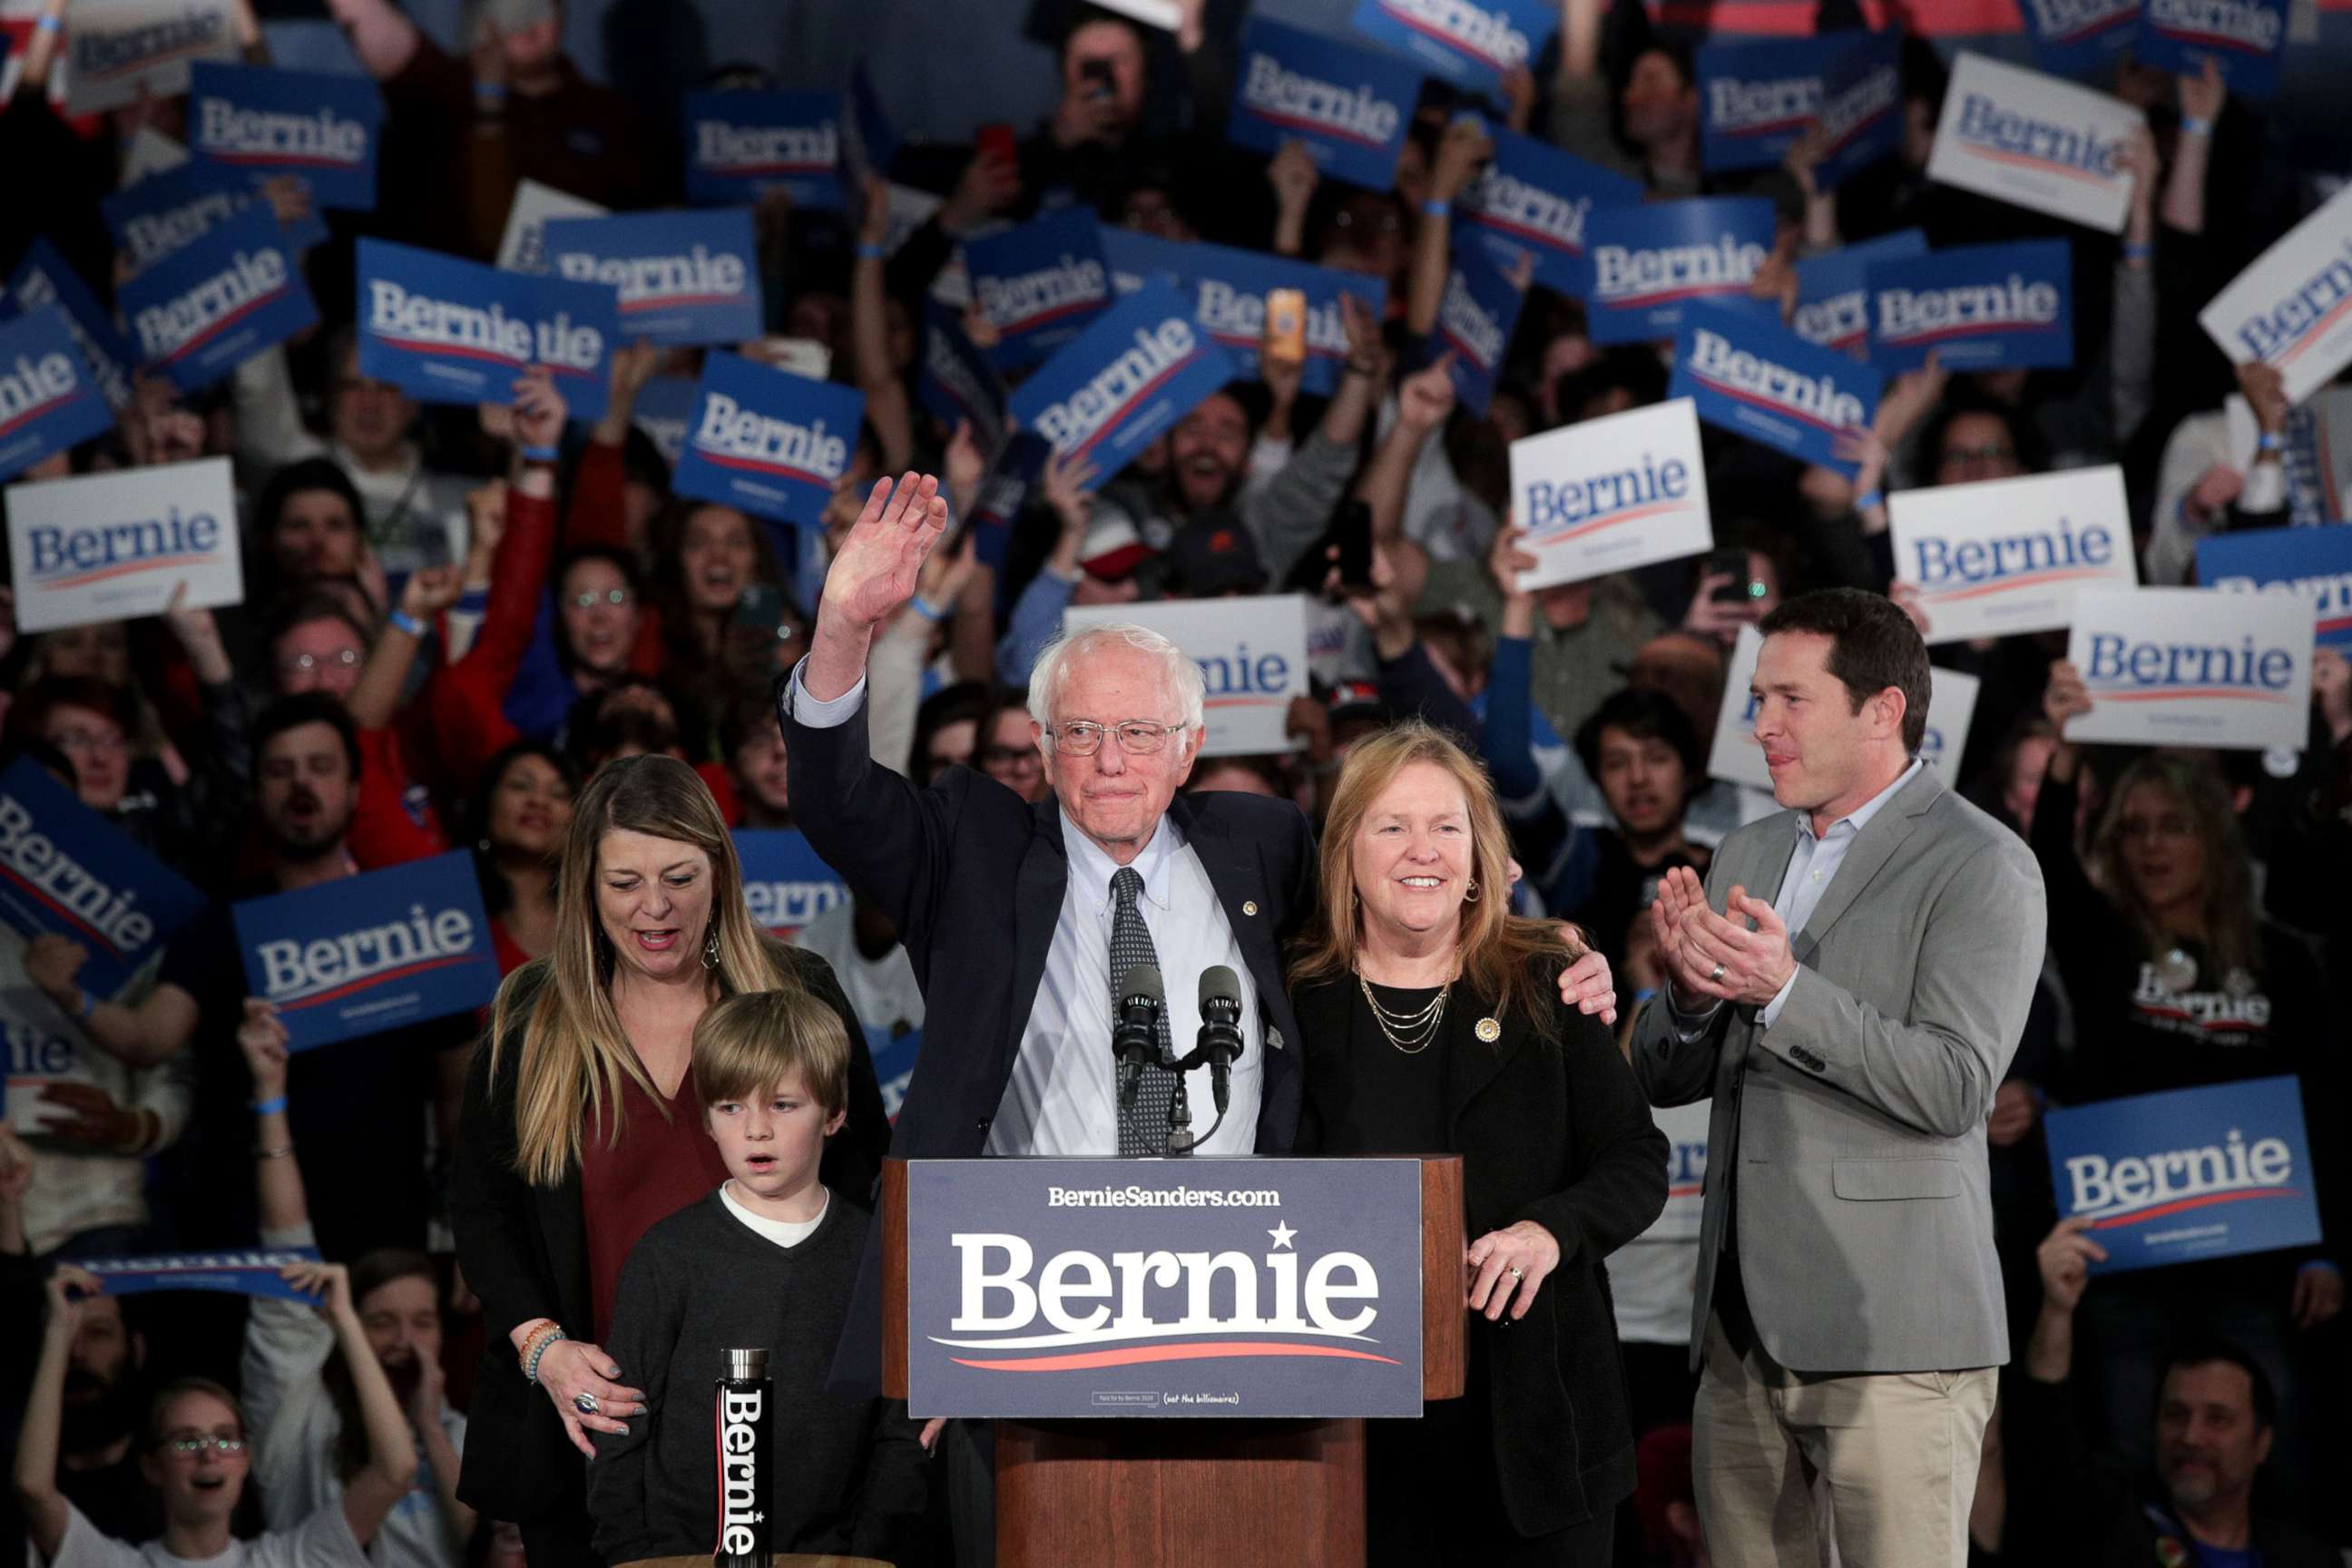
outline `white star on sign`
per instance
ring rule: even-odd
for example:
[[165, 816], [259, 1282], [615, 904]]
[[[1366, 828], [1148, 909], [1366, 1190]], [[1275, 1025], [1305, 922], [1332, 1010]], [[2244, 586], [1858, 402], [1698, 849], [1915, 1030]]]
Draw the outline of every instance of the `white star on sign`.
[[1278, 1221], [1277, 1226], [1269, 1230], [1269, 1235], [1274, 1238], [1273, 1245], [1277, 1249], [1289, 1247], [1296, 1232], [1284, 1222]]

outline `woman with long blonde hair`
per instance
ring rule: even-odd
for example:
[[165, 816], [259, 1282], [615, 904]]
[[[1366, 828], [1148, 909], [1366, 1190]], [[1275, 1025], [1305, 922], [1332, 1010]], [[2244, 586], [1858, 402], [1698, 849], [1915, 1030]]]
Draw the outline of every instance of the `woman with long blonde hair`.
[[1414, 1422], [1373, 1424], [1368, 1433], [1370, 1562], [1379, 1563], [1607, 1564], [1613, 1509], [1633, 1488], [1633, 1440], [1602, 1259], [1646, 1228], [1664, 1205], [1667, 1151], [1639, 1088], [1603, 1023], [1561, 999], [1556, 982], [1570, 958], [1554, 925], [1510, 916], [1508, 842], [1491, 785], [1479, 765], [1441, 731], [1413, 720], [1355, 742], [1339, 777], [1320, 846], [1321, 922], [1291, 963], [1292, 1001], [1306, 1048], [1300, 1152], [1461, 1155], [1470, 1242], [1465, 1262], [1470, 1327], [1467, 1393]]
[[[731, 837], [706, 785], [684, 762], [653, 754], [605, 763], [576, 800], [558, 872], [556, 921], [551, 951], [507, 977], [468, 1077], [452, 1181], [451, 1209], [460, 1262], [492, 1328], [478, 1383], [460, 1496], [486, 1516], [518, 1521], [534, 1567], [590, 1563], [583, 1470], [566, 1447], [593, 1455], [588, 1431], [618, 1432], [644, 1407], [631, 1375], [602, 1352], [623, 1259], [654, 1222], [707, 1195], [727, 1174], [695, 1104], [688, 1068], [692, 1029], [706, 1008], [730, 994], [804, 988], [835, 1008], [853, 1040], [863, 1034], [824, 961], [777, 942], [751, 920]], [[851, 1201], [868, 1205], [888, 1131], [869, 1056], [853, 1052], [849, 1122], [826, 1151], [824, 1183]]]

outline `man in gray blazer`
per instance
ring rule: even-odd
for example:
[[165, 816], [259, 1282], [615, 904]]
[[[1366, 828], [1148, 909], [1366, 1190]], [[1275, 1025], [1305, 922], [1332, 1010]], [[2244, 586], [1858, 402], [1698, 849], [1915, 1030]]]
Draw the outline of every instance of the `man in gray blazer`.
[[1885, 597], [1841, 588], [1791, 599], [1761, 621], [1754, 726], [1785, 811], [1738, 829], [1717, 850], [1704, 889], [1688, 868], [1671, 873], [1651, 911], [1669, 984], [1637, 1024], [1632, 1062], [1654, 1104], [1713, 1100], [1692, 1348], [1702, 1372], [1693, 1451], [1702, 1523], [1713, 1560], [1728, 1567], [1826, 1563], [1831, 1532], [1844, 1568], [1960, 1568], [1983, 1432], [2009, 1349], [1989, 1205], [1985, 1126], [1994, 1092], [2019, 1040], [2043, 951], [2047, 910], [2030, 849], [1916, 761], [1930, 693], [1927, 651], [1913, 624]]

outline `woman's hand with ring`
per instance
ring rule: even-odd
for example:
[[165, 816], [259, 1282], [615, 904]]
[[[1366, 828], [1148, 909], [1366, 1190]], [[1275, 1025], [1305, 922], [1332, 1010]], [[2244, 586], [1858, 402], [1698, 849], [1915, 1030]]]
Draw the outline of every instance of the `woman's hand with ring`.
[[1560, 1261], [1560, 1247], [1552, 1234], [1533, 1221], [1520, 1221], [1476, 1238], [1465, 1252], [1470, 1278], [1467, 1303], [1469, 1310], [1483, 1312], [1490, 1321], [1500, 1320], [1507, 1309], [1514, 1321], [1524, 1318], [1540, 1286]]
[[616, 1436], [627, 1433], [626, 1417], [645, 1414], [643, 1391], [619, 1384], [620, 1370], [598, 1346], [583, 1342], [565, 1340], [555, 1342], [541, 1356], [538, 1379], [562, 1418], [567, 1436], [583, 1454], [593, 1458], [595, 1447], [587, 1434], [593, 1431]]

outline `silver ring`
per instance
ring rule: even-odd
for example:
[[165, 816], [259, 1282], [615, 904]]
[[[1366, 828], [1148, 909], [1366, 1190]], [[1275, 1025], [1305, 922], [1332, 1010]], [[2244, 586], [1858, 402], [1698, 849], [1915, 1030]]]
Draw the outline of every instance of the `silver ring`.
[[601, 1408], [598, 1400], [593, 1394], [582, 1393], [573, 1397], [572, 1404], [578, 1413], [584, 1415], [596, 1415]]
[[1713, 968], [1709, 975], [1709, 983], [1720, 983], [1726, 972], [1726, 965], [1718, 961]]
[[1516, 1266], [1511, 1266], [1507, 1268], [1507, 1272], [1517, 1281], [1523, 1281], [1525, 1277], [1524, 1269]]

